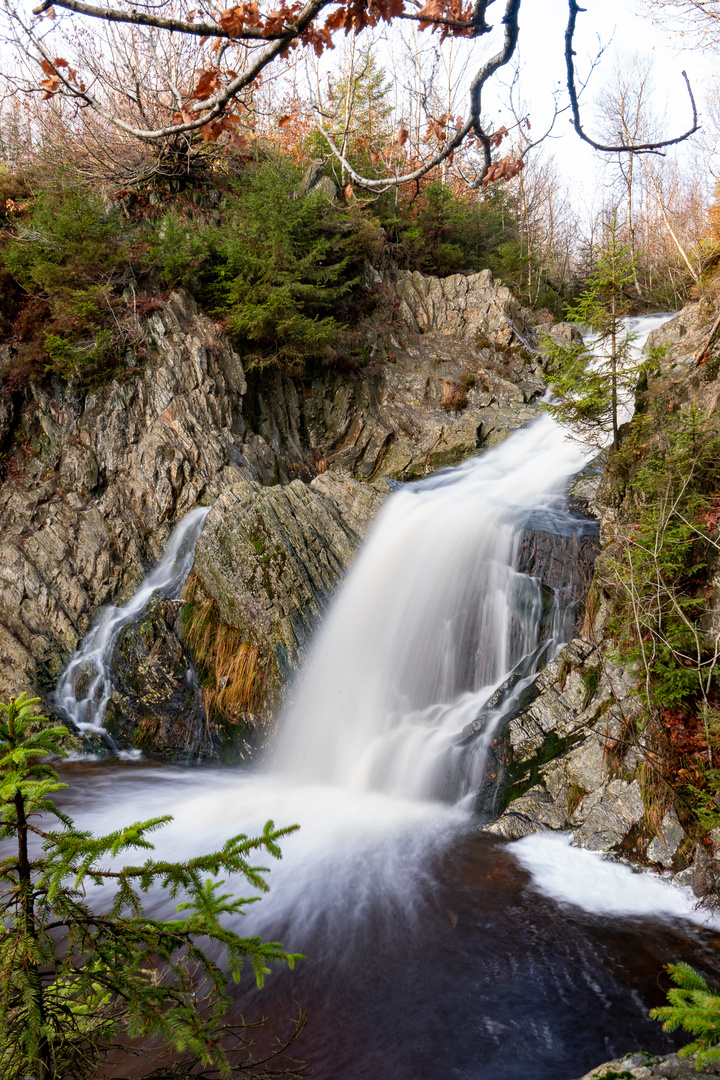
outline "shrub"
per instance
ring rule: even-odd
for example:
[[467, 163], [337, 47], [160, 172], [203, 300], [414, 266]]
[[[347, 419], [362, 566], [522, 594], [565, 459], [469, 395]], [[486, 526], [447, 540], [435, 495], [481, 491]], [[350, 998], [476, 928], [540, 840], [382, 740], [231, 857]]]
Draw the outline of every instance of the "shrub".
[[3, 273], [24, 291], [28, 298], [22, 308], [15, 302], [13, 332], [14, 342], [25, 377], [41, 378], [45, 372], [68, 376], [77, 374], [89, 382], [103, 377], [117, 366], [120, 349], [117, 310], [121, 305], [119, 291], [130, 274], [130, 244], [126, 226], [116, 211], [107, 212], [101, 200], [75, 176], [63, 173], [52, 184], [45, 180], [37, 184], [23, 211], [12, 223], [12, 233], [2, 249]]
[[203, 304], [229, 327], [249, 369], [275, 364], [292, 375], [302, 374], [306, 367], [333, 362], [348, 347], [347, 326], [372, 307], [367, 290], [357, 289], [363, 265], [377, 241], [377, 227], [354, 211], [335, 207], [320, 193], [294, 198], [301, 171], [284, 163], [271, 161], [254, 166], [230, 188], [221, 223], [211, 226], [183, 219], [170, 210], [154, 230], [148, 252], [164, 284], [189, 286]]

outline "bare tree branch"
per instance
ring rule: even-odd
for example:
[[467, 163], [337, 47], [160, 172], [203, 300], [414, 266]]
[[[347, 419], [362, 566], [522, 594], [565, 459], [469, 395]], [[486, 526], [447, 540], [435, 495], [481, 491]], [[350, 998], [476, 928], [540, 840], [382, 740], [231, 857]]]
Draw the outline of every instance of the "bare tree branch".
[[322, 9], [334, 0], [308, 0], [294, 23], [286, 28], [276, 39], [258, 51], [253, 62], [222, 89], [206, 99], [194, 102], [186, 111], [197, 114], [197, 118], [153, 128], [139, 128], [112, 114], [89, 91], [74, 83], [62, 65], [56, 65], [52, 54], [34, 32], [25, 25], [16, 9], [13, 13], [16, 20], [23, 28], [36, 49], [58, 80], [58, 93], [77, 102], [83, 102], [109, 123], [138, 139], [149, 141], [165, 140], [170, 137], [198, 130], [218, 118], [243, 89], [253, 83], [268, 64], [289, 47], [312, 23]]
[[[501, 24], [505, 27], [503, 45], [499, 52], [482, 66], [471, 83], [470, 93], [471, 115], [437, 154], [417, 168], [405, 174], [377, 179], [361, 176], [339, 150], [333, 138], [319, 120], [319, 127], [331, 151], [356, 185], [366, 190], [382, 192], [420, 179], [450, 157], [470, 133], [474, 132], [482, 148], [483, 166], [474, 186], [480, 185], [491, 164], [491, 138], [482, 127], [480, 119], [482, 89], [494, 73], [509, 62], [516, 48], [519, 33], [518, 20], [521, 0], [508, 0]], [[320, 115], [319, 105], [315, 102], [316, 115]], [[483, 17], [487, 4], [482, 4]]]
[[584, 132], [581, 121], [575, 78], [573, 41], [575, 30], [577, 14], [586, 10], [579, 7], [576, 0], [568, 0], [569, 14], [565, 35], [565, 51], [567, 78], [567, 87], [570, 98], [574, 129], [580, 138], [597, 150], [608, 153], [651, 153], [656, 152], [664, 147], [674, 145], [686, 140], [699, 129], [697, 108], [687, 74], [683, 70], [682, 75], [686, 85], [693, 113], [692, 127], [680, 136], [665, 140], [634, 144], [606, 145], [595, 141]]
[[226, 38], [234, 40], [249, 39], [269, 40], [281, 36], [283, 32], [275, 33], [265, 33], [261, 27], [246, 27], [239, 33], [231, 34], [215, 23], [197, 22], [164, 17], [147, 13], [134, 9], [130, 11], [101, 7], [76, 0], [46, 0], [32, 11], [34, 15], [40, 15], [52, 8], [62, 8], [80, 14], [105, 21], [150, 27], [194, 36]]

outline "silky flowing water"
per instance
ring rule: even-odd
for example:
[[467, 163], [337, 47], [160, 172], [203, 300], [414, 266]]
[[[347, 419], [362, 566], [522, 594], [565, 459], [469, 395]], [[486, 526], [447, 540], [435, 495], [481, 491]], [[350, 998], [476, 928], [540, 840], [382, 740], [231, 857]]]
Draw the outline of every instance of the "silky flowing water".
[[[718, 937], [681, 889], [569, 846], [568, 838], [541, 835], [510, 845], [479, 832], [476, 799], [487, 769], [488, 749], [502, 719], [532, 675], [569, 638], [576, 613], [563, 583], [553, 590], [523, 569], [523, 538], [538, 528], [566, 543], [590, 527], [567, 507], [562, 491], [586, 459], [547, 415], [479, 458], [396, 492], [379, 516], [346, 581], [339, 588], [280, 717], [278, 735], [263, 761], [248, 769], [162, 767], [140, 761], [68, 764], [64, 807], [94, 831], [109, 831], [125, 821], [171, 812], [175, 821], [157, 836], [157, 851], [177, 859], [214, 848], [235, 832], [255, 833], [268, 820], [301, 827], [283, 842], [283, 859], [270, 869], [270, 893], [249, 906], [241, 930], [271, 938], [308, 957], [294, 973], [277, 970], [259, 993], [249, 975], [237, 991], [237, 1015], [273, 1017], [259, 1040], [284, 1034], [300, 1007], [309, 1017], [295, 1055], [313, 1061], [317, 1080], [442, 1080], [454, 1076], [480, 1080], [571, 1080], [595, 1063], [639, 1047], [656, 1051], [671, 1045], [646, 1010], [663, 999], [663, 963], [684, 958], [711, 973], [717, 966]], [[515, 683], [491, 708], [482, 708], [512, 671]], [[107, 655], [90, 642], [97, 670], [110, 679]], [[230, 882], [245, 895], [245, 882]]]

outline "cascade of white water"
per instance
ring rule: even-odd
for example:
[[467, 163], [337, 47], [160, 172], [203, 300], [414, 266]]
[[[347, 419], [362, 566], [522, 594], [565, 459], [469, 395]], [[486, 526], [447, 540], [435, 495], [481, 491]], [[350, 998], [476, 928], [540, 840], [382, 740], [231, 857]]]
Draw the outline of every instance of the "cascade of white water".
[[[540, 582], [517, 571], [520, 542], [529, 513], [548, 504], [587, 457], [547, 415], [481, 457], [396, 492], [382, 512], [350, 574], [335, 599], [287, 706], [273, 767], [301, 782], [319, 782], [413, 798], [433, 797], [442, 792], [438, 770], [449, 770], [459, 735], [517, 663], [538, 649], [543, 599]], [[444, 795], [453, 799], [465, 793], [462, 783]], [[490, 730], [476, 748], [483, 755]], [[467, 777], [477, 779], [478, 769], [472, 766]]]
[[[632, 363], [638, 362], [641, 358], [642, 352], [649, 335], [655, 330], [674, 317], [674, 313], [655, 313], [647, 315], [628, 317], [622, 320], [625, 334], [629, 340], [629, 358]], [[618, 397], [618, 424], [622, 425], [632, 419], [635, 407], [634, 390], [621, 388]], [[593, 351], [597, 349], [596, 337], [592, 332], [585, 330], [583, 335], [588, 348]], [[606, 356], [610, 354], [600, 352], [595, 354]]]
[[172, 533], [161, 561], [143, 581], [126, 606], [110, 606], [104, 609], [74, 655], [58, 683], [55, 692], [55, 707], [82, 732], [104, 733], [103, 724], [106, 707], [112, 691], [111, 661], [115, 645], [122, 630], [138, 619], [153, 598], [157, 596], [178, 599], [193, 563], [195, 546], [210, 507], [195, 508], [185, 516]]

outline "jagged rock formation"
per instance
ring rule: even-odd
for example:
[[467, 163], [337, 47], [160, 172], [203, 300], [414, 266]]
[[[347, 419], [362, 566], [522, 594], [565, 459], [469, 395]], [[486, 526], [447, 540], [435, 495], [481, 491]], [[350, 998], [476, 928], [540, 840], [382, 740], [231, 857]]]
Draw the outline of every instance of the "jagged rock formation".
[[157, 561], [173, 523], [200, 502], [212, 502], [224, 487], [242, 477], [231, 459], [235, 444], [245, 431], [241, 409], [245, 383], [241, 362], [212, 322], [198, 313], [191, 301], [176, 295], [163, 311], [152, 316], [147, 327], [158, 357], [141, 375], [118, 380], [94, 394], [68, 391], [55, 397], [35, 387], [18, 421], [24, 452], [14, 456], [14, 470], [0, 489], [0, 663], [0, 696], [17, 692], [25, 686], [51, 684], [100, 605], [129, 594], [149, 565]]
[[[575, 489], [600, 518], [601, 553], [596, 561], [592, 604], [580, 631], [590, 639], [576, 638], [542, 673], [535, 684], [536, 699], [511, 722], [497, 751], [500, 771], [505, 770], [504, 812], [486, 830], [512, 839], [543, 829], [574, 831], [573, 844], [623, 857], [674, 875], [677, 883], [691, 886], [698, 897], [712, 896], [720, 885], [720, 830], [713, 830], [706, 845], [694, 843], [681, 824], [670, 787], [658, 778], [651, 797], [641, 789], [641, 775], [655, 749], [649, 733], [633, 721], [643, 713], [635, 671], [618, 667], [608, 640], [608, 624], [618, 600], [611, 561], [605, 558], [615, 540], [623, 491], [616, 477], [608, 472], [598, 487], [597, 466], [591, 466], [588, 476], [579, 478]], [[638, 404], [641, 409], [658, 408], [658, 417], [695, 404], [706, 416], [716, 411], [720, 397], [720, 348], [711, 335], [718, 313], [704, 301], [690, 305], [650, 336], [647, 347], [669, 346], [639, 388]], [[711, 570], [708, 583], [712, 591], [704, 629], [718, 633], [720, 573]]]
[[517, 334], [521, 333], [527, 344], [534, 343], [532, 313], [520, 306], [508, 289], [495, 284], [489, 270], [470, 277], [456, 275], [442, 280], [408, 272], [400, 274], [396, 285], [399, 320], [372, 342], [370, 362], [360, 378], [332, 377], [314, 382], [302, 392], [279, 375], [258, 391], [250, 390], [250, 409], [253, 427], [281, 460], [287, 448], [309, 443], [315, 463], [363, 478], [383, 475], [402, 480], [420, 477], [438, 468], [456, 464], [480, 448], [491, 447], [538, 414], [537, 399], [545, 392], [540, 355], [531, 355]]
[[[177, 293], [147, 321], [146, 333], [153, 357], [141, 372], [133, 372], [92, 393], [75, 386], [28, 387], [27, 401], [3, 400], [0, 410], [0, 441], [14, 440], [7, 476], [0, 489], [0, 698], [32, 685], [48, 692], [101, 604], [123, 601], [158, 559], [173, 525], [194, 506], [225, 499], [207, 525], [214, 536], [219, 514], [247, 504], [252, 489], [259, 515], [267, 508], [259, 485], [285, 485], [298, 510], [304, 485], [319, 473], [327, 478], [314, 489], [339, 532], [316, 538], [317, 551], [325, 551], [325, 577], [298, 573], [296, 615], [278, 614], [262, 645], [278, 651], [278, 671], [294, 666], [322, 597], [333, 588], [367, 522], [352, 514], [342, 525], [329, 507], [341, 489], [325, 470], [360, 478], [420, 476], [490, 446], [537, 414], [536, 398], [544, 391], [539, 358], [532, 350], [532, 316], [488, 272], [468, 278], [432, 279], [416, 274], [399, 275], [397, 319], [370, 342], [371, 362], [350, 377], [330, 374], [308, 386], [276, 374], [248, 387], [242, 364], [219, 327], [199, 312], [190, 298]], [[196, 585], [220, 602], [220, 588], [206, 563]], [[297, 519], [287, 534], [289, 547], [305, 535]], [[362, 510], [369, 518], [382, 500], [375, 491]], [[0, 347], [0, 366], [12, 365], [12, 346]], [[148, 727], [147, 701], [135, 723]], [[134, 695], [117, 690], [127, 703]], [[155, 629], [167, 645], [165, 630]], [[178, 702], [186, 690], [176, 687]]]
[[[608, 748], [619, 740], [623, 729], [618, 702], [631, 703], [635, 679], [632, 673], [609, 669], [597, 649], [580, 639], [575, 639], [543, 670], [536, 683], [537, 699], [508, 725], [498, 754], [508, 774], [510, 803], [497, 821], [484, 827], [486, 831], [512, 840], [544, 829], [575, 830], [574, 845], [607, 852], [618, 847], [643, 818], [644, 810], [638, 781], [622, 778], [622, 767], [611, 768], [607, 755]], [[623, 765], [631, 774], [637, 762], [635, 757]]]
[[197, 545], [193, 573], [203, 592], [215, 600], [222, 623], [241, 629], [243, 639], [259, 646], [264, 656], [272, 652], [281, 678], [295, 670], [322, 608], [349, 566], [369, 524], [391, 490], [384, 479], [368, 485], [326, 472], [307, 485], [297, 481], [283, 487], [264, 488], [248, 481], [228, 487], [213, 507]]
[[637, 674], [631, 669], [624, 670], [610, 660], [604, 648], [577, 637], [542, 671], [534, 686], [535, 699], [510, 722], [494, 750], [503, 790], [505, 808], [496, 821], [483, 826], [484, 831], [513, 840], [542, 830], [573, 831], [572, 845], [615, 855], [674, 872], [679, 884], [691, 884], [700, 895], [703, 883], [714, 871], [712, 854], [696, 850], [679, 822], [669, 789], [657, 792], [652, 803], [646, 805], [637, 774], [648, 753], [648, 737], [628, 738], [632, 725], [628, 722], [643, 711], [637, 692]]

